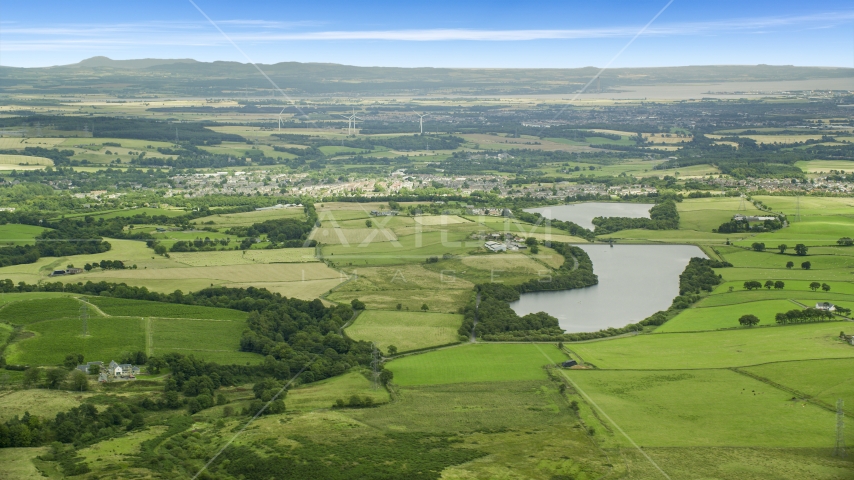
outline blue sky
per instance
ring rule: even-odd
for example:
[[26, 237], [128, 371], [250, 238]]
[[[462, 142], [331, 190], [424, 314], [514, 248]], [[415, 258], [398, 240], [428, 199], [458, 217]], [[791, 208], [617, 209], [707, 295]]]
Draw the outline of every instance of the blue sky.
[[[0, 65], [30, 67], [73, 63], [98, 54], [117, 59], [148, 58], [192, 58], [203, 61], [223, 60], [265, 63], [288, 61], [338, 63], [363, 66], [508, 67], [572, 67], [595, 66], [629, 67], [723, 64], [773, 64], [854, 67], [854, 3], [848, 1], [717, 1], [675, 0], [664, 10], [669, 0], [649, 1], [574, 0], [530, 2], [433, 0], [425, 2], [347, 0], [298, 2], [195, 0], [198, 10], [190, 0], [112, 1], [85, 2], [0, 0]], [[200, 12], [204, 12], [228, 37], [219, 32]], [[644, 31], [645, 26], [661, 13]]]

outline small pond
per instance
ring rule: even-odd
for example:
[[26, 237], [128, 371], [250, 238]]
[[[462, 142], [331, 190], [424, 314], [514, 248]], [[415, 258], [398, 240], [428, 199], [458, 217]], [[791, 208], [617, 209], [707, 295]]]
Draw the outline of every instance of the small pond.
[[564, 221], [570, 221], [593, 231], [592, 219], [596, 217], [614, 217], [649, 218], [649, 211], [654, 204], [620, 203], [591, 202], [586, 203], [552, 206], [528, 209], [524, 211], [531, 213], [539, 213], [548, 218]]
[[679, 276], [692, 257], [707, 257], [698, 247], [686, 245], [579, 245], [590, 256], [599, 281], [598, 285], [581, 289], [551, 292], [524, 293], [518, 301], [511, 303], [511, 307], [520, 315], [544, 311], [557, 318], [561, 327], [570, 333], [595, 331], [610, 327], [622, 327], [630, 323], [635, 323], [660, 310], [666, 310], [678, 293]]

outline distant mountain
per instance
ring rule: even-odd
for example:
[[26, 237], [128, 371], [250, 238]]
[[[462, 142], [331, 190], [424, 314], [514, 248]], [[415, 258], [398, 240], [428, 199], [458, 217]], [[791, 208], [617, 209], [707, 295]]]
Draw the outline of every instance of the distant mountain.
[[154, 59], [148, 58], [144, 59], [122, 60], [113, 60], [105, 56], [96, 56], [82, 61], [76, 64], [66, 65], [66, 67], [91, 68], [100, 68], [104, 67], [118, 69], [142, 69], [161, 65], [188, 64], [201, 63], [191, 59]]
[[[251, 64], [227, 61], [201, 62], [190, 59], [160, 59], [114, 60], [104, 57], [94, 57], [76, 64], [46, 68], [26, 68], [0, 67], [0, 94], [72, 94], [93, 93], [126, 97], [169, 95], [204, 97], [266, 97], [279, 95]], [[299, 95], [380, 95], [395, 94], [418, 95], [425, 94], [442, 95], [568, 94], [576, 93], [600, 71], [594, 67], [563, 69], [443, 68], [360, 67], [326, 63], [283, 62], [259, 67], [285, 91]], [[613, 92], [633, 86], [650, 85], [709, 84], [737, 82], [801, 81], [819, 79], [835, 79], [854, 80], [854, 68], [757, 65], [720, 65], [649, 68], [615, 68], [605, 70], [596, 85], [597, 89]]]

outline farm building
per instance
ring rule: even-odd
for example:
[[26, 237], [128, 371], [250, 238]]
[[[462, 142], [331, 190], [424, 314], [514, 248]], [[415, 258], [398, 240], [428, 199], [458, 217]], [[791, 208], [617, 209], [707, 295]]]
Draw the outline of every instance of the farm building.
[[487, 241], [489, 242], [485, 242], [484, 247], [491, 251], [496, 253], [501, 252], [508, 250], [506, 244], [492, 241]]
[[816, 309], [831, 312], [836, 311], [836, 307], [834, 304], [827, 302], [819, 302], [821, 303], [817, 303], [815, 307]]
[[578, 362], [574, 360], [569, 360], [562, 362], [560, 365], [561, 367], [568, 368], [578, 365]]
[[83, 269], [77, 268], [66, 268], [68, 269], [55, 270], [49, 275], [52, 276], [57, 276], [70, 275], [79, 274], [83, 272]]
[[98, 367], [99, 369], [103, 366], [103, 362], [99, 361], [95, 361], [93, 362], [87, 362], [86, 364], [82, 364], [77, 366], [76, 369], [88, 374], [89, 372], [90, 367], [94, 365]]

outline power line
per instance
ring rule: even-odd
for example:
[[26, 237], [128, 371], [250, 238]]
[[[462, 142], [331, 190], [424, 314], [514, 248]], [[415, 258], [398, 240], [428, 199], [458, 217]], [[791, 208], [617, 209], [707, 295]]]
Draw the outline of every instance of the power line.
[[846, 458], [844, 432], [844, 403], [843, 399], [837, 399], [837, 408], [836, 441], [836, 446], [834, 452], [834, 456], [841, 458]]

